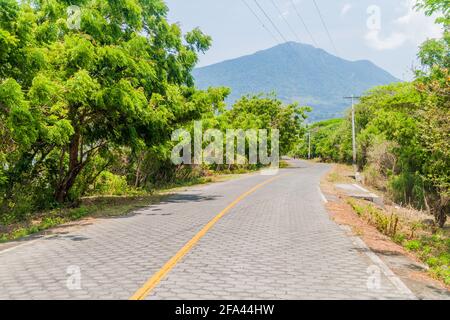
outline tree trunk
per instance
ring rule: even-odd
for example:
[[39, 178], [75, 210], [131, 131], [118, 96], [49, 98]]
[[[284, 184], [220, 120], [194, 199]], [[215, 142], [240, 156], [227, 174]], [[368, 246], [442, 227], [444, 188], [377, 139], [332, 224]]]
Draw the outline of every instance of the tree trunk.
[[83, 166], [82, 162], [79, 158], [80, 138], [81, 138], [79, 132], [76, 132], [72, 138], [69, 147], [69, 167], [68, 171], [65, 176], [59, 184], [55, 193], [55, 199], [58, 203], [62, 204], [68, 200], [68, 194], [70, 190], [73, 186], [79, 173], [80, 173]]
[[[445, 226], [447, 219], [447, 214], [445, 206], [442, 206], [442, 204], [440, 204], [438, 209], [437, 207], [435, 215], [435, 220], [439, 228], [443, 228]], [[448, 206], [447, 209], [448, 211]]]
[[141, 171], [141, 167], [144, 157], [143, 152], [142, 152], [138, 155], [137, 160], [137, 164], [135, 180], [135, 188], [138, 188], [140, 185]]

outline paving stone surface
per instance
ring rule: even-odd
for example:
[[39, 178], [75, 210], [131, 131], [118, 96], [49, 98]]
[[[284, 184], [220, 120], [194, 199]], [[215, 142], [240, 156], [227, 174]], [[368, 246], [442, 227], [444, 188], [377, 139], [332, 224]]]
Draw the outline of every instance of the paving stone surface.
[[[296, 167], [280, 170], [281, 177], [251, 194], [226, 214], [149, 295], [147, 299], [386, 299], [409, 298], [401, 292], [381, 273], [378, 288], [368, 289], [370, 260], [328, 216], [318, 190], [320, 178], [329, 168], [325, 165], [313, 165], [295, 161]], [[241, 194], [272, 177], [253, 174], [235, 180], [192, 188], [168, 198], [159, 204], [150, 206], [126, 217], [94, 220], [91, 224], [65, 234], [40, 239], [0, 252], [0, 299], [127, 299], [207, 223]]]
[[253, 194], [239, 204], [216, 225], [184, 259], [169, 274], [151, 294], [147, 299], [189, 299], [193, 298], [236, 299], [401, 299], [410, 298], [397, 289], [387, 278], [380, 274], [379, 285], [370, 286], [373, 264], [360, 248], [356, 247], [340, 227], [331, 221], [325, 210], [319, 192], [319, 177], [327, 170], [326, 166], [319, 165], [307, 168], [301, 168], [285, 170], [289, 173]]

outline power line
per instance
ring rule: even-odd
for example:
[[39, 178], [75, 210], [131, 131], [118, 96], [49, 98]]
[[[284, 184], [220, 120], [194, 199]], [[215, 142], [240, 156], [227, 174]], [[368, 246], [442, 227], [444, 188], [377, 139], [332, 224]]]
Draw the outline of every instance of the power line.
[[336, 54], [339, 55], [337, 48], [335, 44], [327, 26], [325, 22], [322, 14], [319, 7], [318, 6], [315, 0], [312, 0], [317, 10], [322, 24], [332, 45]]
[[[279, 7], [275, 2], [276, 1], [272, 0], [271, 1], [273, 5], [276, 9], [293, 34], [298, 40], [300, 43], [301, 41], [301, 40], [297, 33], [294, 30], [288, 21], [283, 14]], [[288, 43], [291, 48], [294, 55], [297, 55], [300, 60], [302, 64], [306, 65], [305, 61], [301, 54], [294, 49], [292, 43]], [[308, 56], [310, 56], [309, 52], [308, 51]]]
[[[285, 37], [278, 28], [270, 17], [259, 3], [255, 0], [254, 1], [255, 3], [260, 10], [278, 33], [285, 43], [289, 43], [288, 42]], [[245, 0], [242, 0], [249, 9], [263, 26], [271, 35], [276, 41], [277, 42], [281, 44], [272, 32], [269, 31], [271, 30], [267, 28], [262, 20]]]
[[254, 0], [255, 3], [262, 12], [264, 15], [270, 22], [274, 28], [278, 33], [280, 35], [284, 42], [288, 42], [284, 36], [280, 31], [278, 28], [267, 13], [266, 12], [256, 0]]
[[265, 24], [262, 20], [256, 13], [248, 3], [244, 0], [241, 1], [247, 6], [247, 7], [255, 17], [262, 26], [270, 35], [275, 41], [275, 42], [279, 43], [279, 41], [273, 33]]
[[290, 30], [293, 34], [298, 40], [300, 43], [301, 41], [301, 39], [300, 38], [288, 21], [283, 14], [279, 7], [275, 2], [276, 1], [272, 0], [271, 1], [273, 5], [276, 9], [284, 21], [287, 25]]
[[292, 0], [291, 1], [291, 3], [294, 8], [295, 11], [302, 24], [312, 41], [315, 46], [316, 47], [318, 48], [319, 47], [312, 34], [307, 26], [296, 5], [294, 1]]
[[[256, 5], [266, 18], [271, 24], [273, 28], [274, 28], [283, 40], [284, 42], [289, 44], [292, 49], [292, 43], [289, 43], [286, 38], [277, 26], [264, 9], [257, 1], [258, 0], [254, 0], [254, 1]], [[296, 55], [297, 55], [301, 61], [303, 65], [304, 63], [303, 59], [299, 53], [295, 52], [295, 50], [289, 51], [288, 49], [289, 54]], [[247, 3], [246, 2], [248, 8], [249, 7]], [[261, 20], [259, 19], [258, 19], [259, 21]]]
[[[279, 6], [278, 6], [274, 0], [271, 0], [272, 3], [291, 31], [301, 44], [301, 39], [295, 31], [294, 29], [285, 17], [281, 11]], [[305, 61], [301, 54], [298, 52], [296, 52], [302, 63], [305, 63]], [[311, 61], [314, 61], [314, 59], [309, 51], [307, 51], [307, 55]], [[292, 49], [293, 46], [290, 43]], [[293, 50], [294, 51], [295, 51], [294, 47]]]

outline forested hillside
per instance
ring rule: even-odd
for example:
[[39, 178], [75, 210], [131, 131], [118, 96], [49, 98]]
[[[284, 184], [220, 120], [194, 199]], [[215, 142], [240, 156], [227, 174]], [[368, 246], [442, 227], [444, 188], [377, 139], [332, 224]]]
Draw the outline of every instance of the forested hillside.
[[200, 68], [194, 69], [193, 73], [196, 85], [201, 89], [205, 89], [211, 86], [225, 86], [231, 88], [232, 92], [227, 100], [231, 104], [245, 94], [253, 94], [261, 92], [276, 92], [280, 99], [287, 103], [298, 101], [313, 108], [309, 118], [311, 122], [332, 118], [341, 117], [349, 102], [342, 98], [352, 93], [358, 95], [375, 86], [388, 84], [400, 81], [388, 73], [367, 60], [357, 61], [348, 61], [335, 56], [323, 50], [309, 45], [292, 42], [288, 42], [254, 54]]

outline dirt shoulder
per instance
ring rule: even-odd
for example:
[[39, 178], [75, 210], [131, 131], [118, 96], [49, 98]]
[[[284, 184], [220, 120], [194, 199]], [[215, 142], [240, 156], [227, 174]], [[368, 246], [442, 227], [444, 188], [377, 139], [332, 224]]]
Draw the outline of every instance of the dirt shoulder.
[[[355, 183], [351, 167], [343, 165], [334, 165], [332, 169], [321, 181], [321, 188], [328, 201], [326, 205], [332, 219], [341, 225], [345, 225], [350, 227], [355, 235], [360, 237], [372, 251], [376, 253], [391, 269], [411, 290], [420, 299], [450, 299], [450, 286], [445, 284], [442, 279], [437, 280], [433, 277], [429, 267], [418, 256], [415, 252], [408, 250], [401, 244], [394, 242], [393, 237], [387, 235], [380, 232], [380, 226], [369, 218], [364, 212], [358, 214], [355, 210], [356, 205], [350, 205], [358, 202], [358, 208], [366, 209], [376, 207], [367, 201], [351, 199], [334, 185], [338, 183]], [[392, 212], [395, 208], [395, 219], [401, 219], [401, 221], [408, 221], [408, 225], [416, 225], [417, 221], [426, 221], [429, 217], [421, 213], [412, 213], [410, 209], [402, 208], [395, 206], [386, 206], [383, 208], [376, 208], [377, 212], [384, 212], [388, 218], [394, 216]], [[406, 231], [404, 226], [402, 230], [406, 236], [410, 236], [409, 232], [421, 232], [418, 230], [412, 230]], [[397, 223], [396, 221], [395, 228], [397, 228]]]

